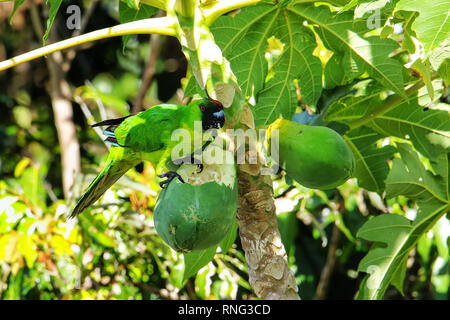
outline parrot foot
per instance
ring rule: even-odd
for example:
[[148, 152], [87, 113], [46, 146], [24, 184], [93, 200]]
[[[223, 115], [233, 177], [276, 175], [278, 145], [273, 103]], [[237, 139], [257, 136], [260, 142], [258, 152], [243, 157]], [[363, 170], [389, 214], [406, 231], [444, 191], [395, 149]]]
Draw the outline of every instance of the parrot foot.
[[202, 172], [204, 167], [201, 161], [193, 156], [193, 155], [183, 158], [179, 159], [178, 159], [172, 162], [177, 165], [179, 165], [184, 164], [182, 163], [192, 164], [196, 164], [197, 166], [197, 174], [201, 173]]
[[204, 165], [202, 163], [198, 163], [200, 164], [197, 164], [197, 171], [198, 169], [197, 174], [199, 174], [203, 171]]
[[181, 176], [178, 173], [171, 171], [163, 173], [162, 174], [157, 176], [160, 178], [168, 178], [165, 180], [160, 182], [160, 186], [163, 190], [164, 189], [166, 185], [170, 183], [174, 178], [178, 178], [180, 182], [185, 183]]

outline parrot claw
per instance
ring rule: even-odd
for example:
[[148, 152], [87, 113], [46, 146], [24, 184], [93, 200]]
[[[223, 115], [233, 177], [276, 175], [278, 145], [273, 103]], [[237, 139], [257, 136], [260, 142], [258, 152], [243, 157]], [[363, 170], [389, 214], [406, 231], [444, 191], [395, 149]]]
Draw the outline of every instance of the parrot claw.
[[181, 176], [178, 173], [171, 171], [163, 173], [162, 174], [157, 176], [160, 178], [168, 178], [165, 180], [160, 182], [160, 186], [163, 190], [164, 189], [166, 185], [170, 183], [175, 177], [179, 179], [180, 182], [185, 183]]
[[199, 174], [203, 171], [204, 165], [202, 163], [198, 163], [200, 164], [197, 164], [197, 169], [200, 171], [197, 171], [197, 174]]

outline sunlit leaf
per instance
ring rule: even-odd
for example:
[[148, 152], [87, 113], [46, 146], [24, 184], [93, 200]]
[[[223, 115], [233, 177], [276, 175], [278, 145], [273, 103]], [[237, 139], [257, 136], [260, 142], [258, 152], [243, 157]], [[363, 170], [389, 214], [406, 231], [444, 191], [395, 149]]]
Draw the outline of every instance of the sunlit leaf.
[[402, 195], [416, 201], [419, 207], [419, 213], [413, 222], [402, 216], [393, 214], [385, 214], [371, 219], [359, 230], [357, 236], [364, 239], [375, 242], [368, 254], [361, 261], [357, 270], [368, 273], [361, 285], [357, 295], [357, 299], [382, 299], [386, 290], [391, 283], [401, 290], [404, 278], [406, 258], [421, 236], [432, 228], [435, 224], [449, 209], [448, 186], [448, 154], [439, 159], [439, 165], [447, 168], [444, 176], [435, 176], [424, 168], [414, 151], [407, 144], [398, 144], [401, 159], [394, 159], [392, 169], [386, 182], [387, 186], [387, 197]]
[[[406, 97], [403, 86], [402, 69], [401, 65], [395, 60], [389, 57], [392, 52], [398, 48], [398, 44], [394, 41], [390, 39], [381, 39], [375, 36], [363, 38], [363, 34], [369, 31], [365, 21], [354, 21], [353, 16], [349, 11], [338, 15], [332, 15], [328, 8], [324, 6], [317, 7], [304, 4], [300, 4], [293, 7], [291, 10], [300, 17], [317, 26], [317, 31], [326, 47], [333, 51], [338, 52], [346, 59], [350, 59], [352, 66], [351, 72], [355, 73], [356, 70], [367, 73], [386, 87], [389, 88], [404, 97]], [[343, 71], [348, 72], [345, 68]]]
[[385, 187], [385, 180], [389, 171], [387, 160], [391, 158], [396, 151], [395, 147], [389, 146], [385, 146], [381, 148], [376, 147], [375, 142], [384, 137], [368, 128], [364, 127], [360, 127], [347, 133], [345, 137], [355, 156], [356, 164], [354, 175], [358, 182], [359, 186], [367, 190], [382, 193]]
[[450, 22], [448, 9], [450, 5], [450, 1], [446, 0], [437, 0], [424, 2], [419, 0], [401, 0], [397, 3], [396, 10], [417, 11], [419, 14], [411, 26], [417, 34], [418, 38], [424, 45], [425, 53], [427, 54], [432, 50], [440, 45], [442, 41], [450, 37]]

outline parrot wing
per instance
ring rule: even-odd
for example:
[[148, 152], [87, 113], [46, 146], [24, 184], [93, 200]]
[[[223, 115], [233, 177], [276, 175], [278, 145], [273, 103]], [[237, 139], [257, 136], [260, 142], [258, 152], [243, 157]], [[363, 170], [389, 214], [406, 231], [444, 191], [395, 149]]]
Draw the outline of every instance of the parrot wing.
[[112, 123], [107, 129], [113, 130], [113, 136], [119, 145], [128, 147], [137, 152], [149, 153], [161, 150], [167, 147], [170, 143], [172, 132], [180, 127], [183, 120], [183, 114], [187, 106], [173, 105], [158, 105], [138, 114], [125, 119], [118, 126], [114, 128], [116, 124]]

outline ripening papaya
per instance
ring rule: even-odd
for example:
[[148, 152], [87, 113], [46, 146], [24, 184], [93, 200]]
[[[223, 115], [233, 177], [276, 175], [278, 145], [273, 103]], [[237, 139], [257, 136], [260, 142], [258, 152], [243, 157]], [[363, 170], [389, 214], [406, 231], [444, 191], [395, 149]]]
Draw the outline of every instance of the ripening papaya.
[[[342, 184], [352, 176], [355, 166], [355, 159], [352, 151], [344, 139], [335, 131], [327, 127], [319, 126], [311, 126], [283, 119], [279, 119], [270, 125], [267, 131], [268, 151], [272, 150], [271, 156], [274, 162], [280, 166], [286, 173], [290, 177], [305, 187], [325, 190], [334, 188]], [[273, 142], [271, 142], [273, 134], [274, 130], [278, 130], [279, 141], [278, 146], [272, 146]]]
[[184, 183], [177, 179], [173, 179], [161, 192], [157, 200], [154, 211], [154, 221], [157, 232], [164, 241], [176, 251], [187, 252], [205, 249], [218, 244], [229, 232], [235, 220], [238, 202], [236, 167], [233, 157], [229, 157], [234, 163], [214, 163], [210, 164], [204, 163], [200, 173], [196, 164], [183, 164], [177, 172], [181, 177]]

